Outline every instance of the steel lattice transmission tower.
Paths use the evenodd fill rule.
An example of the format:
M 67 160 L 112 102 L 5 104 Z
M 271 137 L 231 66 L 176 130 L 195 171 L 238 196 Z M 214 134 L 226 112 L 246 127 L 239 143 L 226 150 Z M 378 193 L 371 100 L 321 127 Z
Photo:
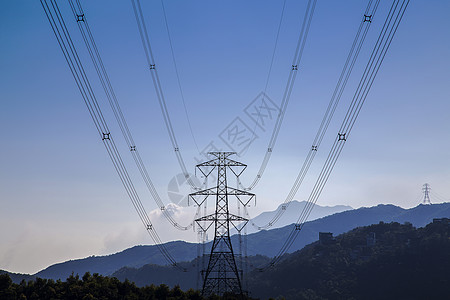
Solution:
M 427 183 L 426 182 L 423 186 L 422 191 L 423 189 L 424 195 L 423 204 L 424 204 L 427 205 L 425 204 L 431 205 L 430 196 L 429 198 L 429 193 L 431 189 L 429 184 Z
M 230 213 L 229 204 L 229 196 L 234 196 L 245 207 L 251 200 L 255 198 L 254 194 L 227 186 L 227 170 L 231 170 L 236 177 L 240 176 L 247 166 L 239 162 L 229 159 L 235 152 L 209 152 L 215 159 L 196 165 L 205 177 L 209 176 L 215 169 L 217 172 L 217 186 L 190 194 L 188 199 L 192 199 L 199 207 L 203 204 L 209 196 L 215 196 L 215 212 L 211 214 L 207 214 L 195 220 L 198 225 L 205 232 L 214 225 L 214 238 L 209 256 L 207 270 L 202 270 L 203 280 L 203 285 L 202 292 L 203 296 L 208 296 L 213 294 L 222 295 L 229 293 L 237 295 L 243 295 L 242 280 L 242 271 L 237 268 L 235 257 L 230 237 L 230 224 L 239 231 L 247 224 L 248 220 L 238 215 Z

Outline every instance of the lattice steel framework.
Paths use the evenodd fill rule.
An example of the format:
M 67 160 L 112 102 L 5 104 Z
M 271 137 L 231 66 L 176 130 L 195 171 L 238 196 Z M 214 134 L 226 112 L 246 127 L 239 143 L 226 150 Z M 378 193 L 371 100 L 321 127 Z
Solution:
M 426 182 L 423 186 L 422 190 L 423 190 L 424 195 L 423 204 L 428 205 L 432 204 L 431 203 L 429 195 L 431 188 L 429 184 L 427 183 Z
M 229 159 L 235 152 L 209 152 L 215 158 L 209 161 L 201 163 L 196 166 L 206 178 L 217 168 L 217 186 L 190 194 L 188 199 L 191 199 L 199 206 L 203 204 L 209 196 L 215 196 L 216 201 L 215 212 L 211 214 L 203 216 L 195 220 L 199 227 L 205 232 L 214 225 L 214 238 L 209 256 L 208 266 L 206 270 L 202 270 L 203 280 L 203 285 L 202 292 L 203 296 L 207 296 L 215 294 L 220 295 L 227 293 L 231 293 L 237 295 L 243 295 L 242 282 L 242 271 L 237 268 L 235 257 L 230 237 L 230 224 L 240 232 L 248 222 L 246 218 L 230 213 L 229 207 L 228 196 L 235 196 L 243 206 L 247 206 L 250 201 L 256 198 L 254 194 L 227 186 L 227 170 L 231 170 L 234 175 L 239 177 L 247 166 L 239 162 Z

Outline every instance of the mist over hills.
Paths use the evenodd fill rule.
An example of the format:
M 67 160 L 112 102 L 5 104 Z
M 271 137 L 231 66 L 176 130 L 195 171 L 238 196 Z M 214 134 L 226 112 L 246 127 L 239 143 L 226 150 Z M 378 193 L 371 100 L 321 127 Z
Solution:
M 105 275 L 110 275 L 124 266 L 137 268 L 147 264 L 165 265 L 166 261 L 164 257 L 156 246 L 151 245 L 149 246 L 137 246 L 130 248 L 118 253 L 105 256 L 93 256 L 81 259 L 72 260 L 52 265 L 45 269 L 38 272 L 34 275 L 44 278 L 53 279 L 63 279 L 69 276 L 73 272 L 76 274 L 83 274 L 88 271 Z M 164 244 L 176 261 L 191 261 L 197 257 L 197 244 L 181 241 L 172 241 Z M 347 209 L 351 209 L 351 207 L 341 205 L 332 207 L 316 205 L 317 212 L 313 216 L 325 216 L 329 214 Z M 252 237 L 247 240 L 249 247 L 249 255 L 256 255 L 260 254 L 270 256 L 273 251 L 262 251 L 258 250 L 259 246 L 257 241 L 259 237 Z M 296 209 L 300 209 L 306 204 L 304 202 L 291 201 L 290 210 Z M 259 217 L 268 218 L 276 211 L 260 214 L 254 219 L 265 221 Z M 233 243 L 238 243 L 238 236 L 232 236 Z M 292 213 L 286 213 L 285 216 L 292 220 Z
M 432 222 L 434 218 L 450 217 L 450 203 L 427 205 L 420 205 L 411 209 L 405 209 L 392 205 L 379 205 L 374 207 L 357 209 L 340 213 L 310 222 L 305 223 L 302 231 L 288 253 L 297 251 L 303 248 L 307 245 L 318 241 L 318 232 L 331 232 L 335 235 L 343 234 L 356 228 L 384 222 L 387 224 L 393 222 L 411 224 L 407 226 L 422 227 Z M 173 268 L 151 265 L 147 265 L 140 268 L 124 268 L 112 274 L 114 276 L 121 280 L 129 279 L 135 281 L 138 286 L 153 283 L 157 284 L 161 282 L 157 275 L 162 273 L 165 280 L 165 284 L 172 285 L 180 284 L 179 275 L 183 279 L 186 275 L 174 270 L 170 271 Z M 273 256 L 279 251 L 278 247 L 288 235 L 292 228 L 291 225 L 282 228 L 259 232 L 248 236 L 248 248 L 259 249 L 259 252 L 263 252 L 267 254 L 265 259 L 260 259 L 261 265 L 255 265 L 253 256 L 249 258 L 253 269 L 258 267 L 269 261 L 268 257 Z M 191 278 L 181 284 L 183 288 L 196 288 Z M 254 255 L 256 251 L 252 251 L 248 250 L 249 255 Z M 282 259 L 288 261 L 291 253 Z M 251 276 L 258 273 L 253 272 Z M 361 240 L 365 241 L 365 237 Z
M 301 249 L 306 245 L 318 240 L 318 232 L 331 232 L 336 235 L 346 232 L 354 228 L 378 223 L 382 221 L 387 223 L 395 221 L 401 223 L 408 222 L 417 227 L 421 227 L 431 222 L 435 218 L 450 217 L 450 203 L 428 205 L 420 205 L 414 208 L 406 209 L 392 205 L 379 205 L 374 207 L 351 210 L 338 213 L 305 223 L 301 233 L 289 250 L 290 253 Z M 50 266 L 34 275 L 42 278 L 57 279 L 65 279 L 72 273 L 84 274 L 85 272 L 98 273 L 104 275 L 110 275 L 122 268 L 138 269 L 148 264 L 159 266 L 165 266 L 166 262 L 157 247 L 158 246 L 136 246 L 115 254 L 68 261 Z M 278 252 L 279 248 L 291 230 L 293 225 L 283 227 L 270 230 L 266 230 L 247 235 L 247 252 L 249 256 L 259 255 L 273 257 Z M 165 245 L 178 262 L 189 262 L 197 257 L 197 244 L 180 241 L 166 243 Z M 232 243 L 238 243 L 238 236 L 234 235 L 232 239 Z
M 142 287 L 150 283 L 155 285 L 164 284 L 171 286 L 179 285 L 183 290 L 187 290 L 191 288 L 196 289 L 201 289 L 201 282 L 200 273 L 202 264 L 201 259 L 197 258 L 189 262 L 183 262 L 178 265 L 185 269 L 184 273 L 169 266 L 164 266 L 149 264 L 143 266 L 139 268 L 135 268 L 125 267 L 116 271 L 111 275 L 122 281 L 127 280 L 134 282 L 138 286 Z M 248 257 L 248 265 L 245 272 L 249 272 L 257 268 L 270 262 L 270 258 L 265 256 L 257 255 Z M 240 257 L 236 257 L 236 263 L 239 267 L 241 263 Z
M 447 273 L 450 268 L 450 218 L 440 218 L 422 228 L 416 228 L 410 223 L 401 224 L 397 222 L 375 224 L 356 228 L 333 238 L 327 238 L 310 244 L 300 250 L 283 256 L 283 260 L 263 272 L 257 269 L 257 265 L 266 265 L 269 259 L 262 256 L 249 257 L 250 270 L 245 270 L 242 279 L 243 289 L 249 292 L 249 296 L 243 299 L 382 299 L 447 299 L 450 292 L 450 278 Z M 194 268 L 189 268 L 191 264 L 199 265 L 197 260 L 179 264 L 188 268 L 185 273 L 168 266 L 148 265 L 138 268 L 125 267 L 114 273 L 112 278 L 96 274 L 71 275 L 64 281 L 58 281 L 36 278 L 24 283 L 16 284 L 12 283 L 11 274 L 0 274 L 0 299 L 28 299 L 188 299 L 204 299 L 199 292 L 201 288 L 200 272 Z M 214 297 L 214 299 L 237 299 L 241 297 Z M 236 263 L 240 264 L 238 256 Z
M 117 253 L 105 256 L 92 256 L 87 258 L 67 261 L 62 263 L 55 264 L 35 274 L 38 277 L 52 279 L 63 279 L 69 276 L 72 272 L 76 274 L 84 274 L 85 272 L 98 273 L 104 275 L 111 275 L 112 273 L 125 266 L 134 267 L 139 267 L 151 263 L 161 265 L 165 265 L 166 262 L 164 257 L 156 246 L 136 246 Z M 194 259 L 197 255 L 197 245 L 193 243 L 188 243 L 183 241 L 165 242 L 165 246 L 174 258 L 178 261 L 188 261 Z

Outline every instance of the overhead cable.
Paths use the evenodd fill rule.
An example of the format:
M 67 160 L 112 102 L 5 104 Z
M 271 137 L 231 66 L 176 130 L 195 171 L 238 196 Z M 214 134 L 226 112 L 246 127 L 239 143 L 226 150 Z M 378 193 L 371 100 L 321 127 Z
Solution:
M 176 228 L 180 230 L 187 230 L 193 227 L 193 222 L 185 226 L 181 225 L 175 220 L 170 212 L 166 210 L 164 203 L 156 190 L 145 165 L 140 155 L 139 149 L 136 145 L 119 103 L 105 67 L 88 22 L 88 19 L 83 9 L 79 0 L 75 0 L 77 5 L 75 7 L 73 0 L 68 0 L 73 14 L 83 39 L 102 86 L 120 129 L 135 163 L 152 197 L 165 218 Z M 197 208 L 197 215 L 199 212 Z
M 197 190 L 201 190 L 201 188 L 195 184 L 186 168 L 175 134 L 168 110 L 162 86 L 158 74 L 158 70 L 152 50 L 149 36 L 145 21 L 140 2 L 140 0 L 131 0 L 131 1 L 141 40 L 147 62 L 147 67 L 151 74 L 152 80 L 158 100 L 170 141 L 181 169 L 186 180 L 193 189 Z
M 192 128 L 187 107 L 185 100 L 184 93 L 182 87 L 180 78 L 178 68 L 175 57 L 174 49 L 170 32 L 168 22 L 166 11 L 164 3 L 164 0 L 161 0 L 161 2 L 166 29 L 168 36 L 171 51 L 172 59 L 174 66 L 178 85 L 182 102 L 189 129 L 196 148 L 199 154 L 201 152 L 199 148 Z
M 326 110 L 314 139 L 303 164 L 290 191 L 285 200 L 270 221 L 264 224 L 257 224 L 253 221 L 251 221 L 252 226 L 253 226 L 259 230 L 268 229 L 274 225 L 288 209 L 289 205 L 293 200 L 299 189 L 320 147 L 322 141 L 339 103 L 341 97 L 351 74 L 367 35 L 369 28 L 372 23 L 379 4 L 380 0 L 375 0 L 373 7 L 372 4 L 373 0 L 370 0 L 366 8 L 351 47 L 329 103 Z M 247 212 L 247 216 L 250 220 L 251 218 Z
M 313 208 L 323 190 L 348 138 L 370 90 L 395 34 L 407 8 L 410 0 L 402 0 L 400 5 L 400 0 L 394 0 L 385 21 L 378 38 L 351 102 L 346 115 L 339 130 L 332 147 L 316 182 L 311 192 L 307 202 L 292 230 L 277 254 L 268 265 L 260 269 L 262 271 L 266 270 L 281 260 L 283 256 L 294 242 L 296 238 L 301 231 Z
M 275 58 L 275 56 L 278 44 L 281 27 L 285 11 L 286 5 L 286 0 L 284 0 L 283 3 L 279 22 L 278 23 L 277 33 L 276 34 L 274 46 L 272 51 L 271 60 L 269 66 L 268 74 L 267 75 L 264 88 L 262 95 L 261 102 L 261 107 L 264 103 L 264 101 L 267 96 L 267 90 L 272 71 Z M 250 140 L 253 140 L 255 136 L 256 129 L 258 126 L 260 122 L 261 116 L 260 110 L 258 110 L 257 119 L 256 119 L 254 127 L 252 131 L 252 136 Z M 248 146 L 241 155 L 243 155 L 249 148 Z
M 177 263 L 173 257 L 167 250 L 155 229 L 140 199 L 129 174 L 120 155 L 108 126 L 99 106 L 93 90 L 85 72 L 83 65 L 79 57 L 56 0 L 40 0 L 41 4 L 72 74 L 86 106 L 97 130 L 99 137 L 102 141 L 117 173 L 142 223 L 167 262 L 177 268 L 182 269 Z
M 276 120 L 273 131 L 266 150 L 265 155 L 256 176 L 253 181 L 248 187 L 244 187 L 240 181 L 239 183 L 240 187 L 248 191 L 253 189 L 261 179 L 264 173 L 273 151 L 284 117 L 290 98 L 294 85 L 298 70 L 301 68 L 300 64 L 314 13 L 317 0 L 309 0 L 307 6 L 303 20 L 294 56 L 290 70 L 286 86 L 282 98 L 281 107 Z

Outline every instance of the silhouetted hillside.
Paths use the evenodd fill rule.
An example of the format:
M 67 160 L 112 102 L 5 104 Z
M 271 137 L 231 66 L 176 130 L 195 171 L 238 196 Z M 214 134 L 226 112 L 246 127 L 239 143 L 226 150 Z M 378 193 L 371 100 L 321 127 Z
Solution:
M 34 280 L 36 277 L 32 275 L 27 274 L 13 273 L 4 270 L 0 270 L 0 275 L 4 274 L 8 274 L 11 279 L 14 283 L 19 283 L 23 280 L 27 281 L 32 280 Z
M 450 217 L 450 203 L 442 203 L 444 204 L 422 205 L 409 209 L 404 209 L 400 207 L 392 205 L 380 205 L 373 207 L 350 210 L 328 216 L 314 221 L 306 222 L 299 236 L 291 247 L 290 252 L 296 251 L 317 240 L 319 232 L 331 232 L 336 235 L 346 232 L 354 228 L 379 223 L 380 221 L 387 222 L 397 222 L 401 223 L 408 222 L 417 227 L 421 227 L 431 222 L 435 218 Z M 290 225 L 282 228 L 270 230 L 248 235 L 247 240 L 248 255 L 254 255 L 258 254 L 270 257 L 276 255 L 279 249 L 279 245 L 284 242 L 294 225 Z M 235 236 L 233 242 L 238 241 Z
M 258 232 L 258 229 L 251 225 L 252 222 L 257 226 L 262 226 L 271 222 L 273 218 L 279 211 L 284 210 L 282 217 L 275 223 L 273 225 L 270 229 L 280 228 L 291 224 L 296 222 L 298 218 L 298 214 L 303 210 L 307 203 L 306 201 L 295 201 L 295 200 L 287 204 L 283 204 L 279 205 L 277 209 L 273 211 L 264 212 L 257 216 L 251 219 L 247 228 L 247 234 Z M 345 211 L 354 209 L 350 206 L 343 205 L 329 206 L 314 205 L 315 206 L 310 215 L 309 220 L 314 220 Z
M 282 295 L 288 299 L 447 299 L 450 294 L 450 224 L 437 222 L 418 229 L 414 228 L 411 224 L 385 223 L 358 228 L 336 237 L 334 240 L 322 243 L 316 242 L 286 257 L 284 261 L 264 273 L 252 272 L 247 276 L 252 297 L 260 297 L 265 299 Z
M 128 281 L 122 282 L 115 278 L 105 277 L 98 274 L 85 273 L 82 277 L 72 275 L 68 277 L 66 281 L 55 281 L 51 279 L 43 279 L 39 278 L 18 284 L 13 283 L 8 274 L 0 274 L 0 299 L 4 300 L 27 299 L 71 299 L 75 300 L 84 299 L 106 299 L 110 300 L 135 299 L 149 300 L 152 299 L 160 299 L 187 300 L 185 299 L 199 300 L 203 299 L 198 291 L 190 290 L 184 292 L 177 286 L 171 289 L 166 285 L 153 286 L 155 285 L 138 288 L 135 284 Z M 229 298 L 233 300 L 238 298 Z M 223 298 L 217 298 L 218 300 Z
M 63 279 L 68 277 L 72 272 L 75 274 L 83 274 L 87 272 L 98 273 L 104 275 L 108 275 L 125 266 L 134 267 L 140 267 L 147 264 L 156 264 L 161 265 L 166 263 L 164 257 L 156 246 L 136 246 L 118 253 L 106 256 L 94 256 L 82 259 L 73 260 L 53 265 L 35 274 L 38 277 L 52 279 Z M 173 257 L 178 261 L 189 261 L 195 258 L 197 254 L 197 244 L 180 241 L 166 243 L 165 245 Z
M 293 252 L 317 240 L 319 232 L 331 232 L 335 235 L 346 232 L 356 227 L 375 224 L 381 221 L 386 222 L 409 222 L 416 226 L 423 226 L 438 217 L 450 217 L 450 203 L 429 205 L 420 205 L 411 209 L 405 209 L 392 205 L 380 205 L 373 207 L 346 211 L 305 223 L 302 232 L 288 251 Z M 109 275 L 124 267 L 138 268 L 150 264 L 163 266 L 167 263 L 156 246 L 137 246 L 118 253 L 106 256 L 91 257 L 66 262 L 53 265 L 39 272 L 35 275 L 42 278 L 61 279 L 67 278 L 71 273 L 80 274 L 87 272 Z M 262 255 L 272 257 L 278 252 L 280 246 L 285 240 L 291 230 L 293 225 L 246 235 L 248 256 Z M 178 262 L 191 261 L 197 257 L 197 244 L 180 241 L 165 243 L 169 252 Z M 238 235 L 233 235 L 232 240 L 233 244 L 238 244 Z M 206 250 L 211 246 L 207 243 Z
M 397 216 L 396 215 L 395 221 L 401 223 L 408 222 L 412 223 L 415 227 L 423 227 L 431 222 L 435 218 L 443 218 L 445 217 L 450 218 L 450 203 L 441 203 L 443 204 L 424 205 L 420 205 L 416 207 L 406 210 Z
M 294 253 L 286 255 L 283 261 L 264 272 L 256 271 L 257 265 L 267 264 L 268 258 L 260 256 L 250 258 L 254 269 L 245 275 L 251 296 L 263 299 L 284 297 L 288 299 L 447 299 L 450 294 L 450 226 L 450 219 L 442 219 L 417 229 L 410 223 L 400 224 L 396 222 L 359 227 L 336 237 L 315 242 Z M 20 284 L 13 284 L 8 274 L 0 275 L 0 299 L 95 299 L 202 299 L 197 291 L 182 292 L 191 286 L 196 287 L 195 283 L 199 273 L 195 267 L 196 261 L 180 264 L 187 272 L 176 271 L 173 267 L 149 265 L 139 268 L 123 268 L 114 274 L 117 278 L 87 273 L 81 278 L 77 275 L 70 275 L 65 282 L 37 278 Z M 126 278 L 137 283 L 130 282 Z
M 144 286 L 149 284 L 153 284 L 157 285 L 161 284 L 165 284 L 171 287 L 178 285 L 184 290 L 191 289 L 201 289 L 201 282 L 200 273 L 202 264 L 201 259 L 196 259 L 190 262 L 179 263 L 180 268 L 185 268 L 185 272 L 180 271 L 170 266 L 146 265 L 139 268 L 134 268 L 124 267 L 111 275 L 123 281 L 127 279 L 133 282 L 138 286 Z M 248 265 L 246 269 L 250 271 L 262 265 L 266 264 L 271 260 L 267 257 L 257 255 L 259 256 L 252 256 L 248 258 Z M 237 256 L 236 261 L 238 266 L 240 266 L 240 258 Z M 207 261 L 204 261 L 206 267 Z

